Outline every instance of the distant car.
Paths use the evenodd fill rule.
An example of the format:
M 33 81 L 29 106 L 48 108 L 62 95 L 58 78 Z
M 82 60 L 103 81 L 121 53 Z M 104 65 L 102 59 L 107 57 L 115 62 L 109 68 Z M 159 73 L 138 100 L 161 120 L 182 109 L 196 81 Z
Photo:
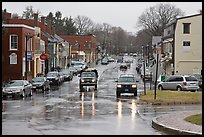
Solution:
M 121 63 L 120 66 L 120 70 L 127 70 L 128 68 L 127 64 L 125 63 Z
M 172 75 L 170 76 L 164 80 L 158 83 L 158 89 L 161 90 L 169 90 L 186 91 L 190 91 L 194 92 L 198 90 L 199 88 L 198 84 L 198 80 L 193 76 L 185 75 Z
M 64 76 L 64 81 L 71 81 L 73 78 L 73 72 L 68 69 L 64 69 L 62 70 L 61 71 L 61 72 Z
M 145 68 L 141 67 L 141 73 L 140 71 L 141 77 L 143 80 L 143 81 L 146 80 L 151 81 L 152 79 L 152 71 L 151 73 L 150 68 L 146 67 L 145 69 L 145 73 L 144 74 L 144 69 Z
M 46 79 L 49 80 L 51 86 L 52 85 L 60 85 L 61 80 L 60 79 L 60 75 L 58 71 L 51 71 L 47 73 Z
M 108 62 L 115 62 L 115 60 L 110 56 L 107 57 Z
M 116 79 L 117 84 L 116 85 L 116 96 L 119 97 L 121 93 L 133 93 L 135 97 L 136 95 L 137 97 L 137 82 L 138 82 L 135 78 L 133 74 L 121 74 L 118 79 L 117 81 Z
M 105 58 L 101 60 L 101 64 L 104 65 L 108 65 L 109 63 L 107 59 Z
M 97 89 L 97 82 L 98 82 L 96 73 L 91 71 L 89 72 L 85 72 L 87 71 L 83 72 L 78 76 L 80 77 L 79 84 L 80 92 L 84 91 L 83 88 L 84 90 L 84 86 L 94 86 L 95 89 Z
M 29 81 L 25 80 L 12 80 L 10 81 L 4 85 L 3 89 L 2 90 L 3 97 L 6 97 L 10 95 L 13 97 L 18 96 L 24 97 L 28 96 L 32 96 L 32 85 Z
M 73 67 L 69 67 L 69 71 L 73 73 L 74 76 L 76 76 L 79 72 L 77 68 Z
M 32 90 L 35 91 L 39 89 L 42 91 L 45 91 L 50 89 L 49 80 L 46 79 L 46 77 L 36 77 L 34 78 L 33 78 L 31 82 L 32 84 Z

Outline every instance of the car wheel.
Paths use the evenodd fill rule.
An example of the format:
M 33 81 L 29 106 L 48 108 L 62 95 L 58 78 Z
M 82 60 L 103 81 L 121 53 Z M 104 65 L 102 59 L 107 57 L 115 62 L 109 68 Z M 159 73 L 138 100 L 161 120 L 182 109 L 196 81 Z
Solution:
M 177 88 L 177 91 L 182 91 L 182 89 L 179 85 Z
M 134 92 L 134 96 L 137 96 L 137 92 Z
M 163 88 L 160 84 L 158 87 L 159 90 L 163 90 Z
M 95 85 L 95 89 L 97 90 L 97 85 Z

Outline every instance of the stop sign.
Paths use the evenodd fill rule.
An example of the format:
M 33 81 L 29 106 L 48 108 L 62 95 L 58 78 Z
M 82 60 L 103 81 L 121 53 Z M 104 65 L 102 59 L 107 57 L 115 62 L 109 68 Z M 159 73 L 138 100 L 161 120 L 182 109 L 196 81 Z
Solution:
M 40 56 L 40 59 L 43 60 L 47 60 L 48 59 L 48 55 L 44 53 L 43 52 Z

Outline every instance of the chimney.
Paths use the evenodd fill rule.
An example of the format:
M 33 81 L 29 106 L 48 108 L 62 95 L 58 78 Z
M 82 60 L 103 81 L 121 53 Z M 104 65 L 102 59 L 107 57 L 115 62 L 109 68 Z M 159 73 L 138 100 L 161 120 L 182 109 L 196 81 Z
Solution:
M 42 25 L 42 30 L 45 30 L 45 17 L 42 16 L 41 18 L 41 22 L 43 26 Z
M 9 13 L 5 11 L 4 13 L 3 11 L 2 19 L 3 23 L 8 23 L 11 18 L 11 13 Z
M 45 25 L 45 17 L 42 16 L 41 19 L 41 23 Z
M 34 26 L 38 26 L 38 13 L 34 13 Z

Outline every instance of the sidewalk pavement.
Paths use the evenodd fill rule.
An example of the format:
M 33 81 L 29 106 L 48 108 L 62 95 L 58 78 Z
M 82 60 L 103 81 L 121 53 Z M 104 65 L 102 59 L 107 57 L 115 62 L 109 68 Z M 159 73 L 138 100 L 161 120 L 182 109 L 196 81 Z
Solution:
M 152 127 L 156 129 L 160 130 L 168 134 L 175 135 L 202 135 L 202 125 L 199 125 L 193 124 L 184 120 L 186 117 L 191 115 L 198 114 L 202 113 L 202 110 L 198 111 L 191 111 L 177 112 L 173 112 L 169 114 L 165 114 L 155 118 L 152 121 Z

